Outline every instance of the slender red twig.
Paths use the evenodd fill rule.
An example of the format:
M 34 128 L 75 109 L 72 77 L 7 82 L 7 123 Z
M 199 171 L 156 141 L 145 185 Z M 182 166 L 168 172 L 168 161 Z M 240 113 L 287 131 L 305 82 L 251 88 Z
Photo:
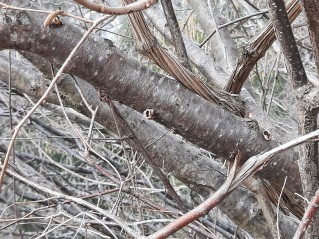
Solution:
M 236 155 L 234 164 L 224 184 L 210 197 L 198 206 L 166 226 L 157 232 L 146 238 L 153 239 L 162 239 L 166 238 L 187 225 L 192 222 L 205 215 L 229 194 L 230 192 L 229 190 L 235 176 L 238 165 L 243 156 L 242 152 L 238 150 L 238 154 Z
M 315 195 L 307 208 L 302 219 L 296 232 L 293 238 L 294 239 L 298 239 L 302 238 L 313 217 L 319 206 L 319 189 L 318 189 L 315 194 Z
M 288 149 L 296 146 L 307 141 L 319 137 L 319 129 L 306 135 L 297 138 L 284 144 L 277 147 L 265 153 L 254 156 L 248 159 L 241 167 L 236 173 L 236 167 L 235 167 L 242 156 L 240 152 L 236 157 L 234 165 L 227 179 L 221 188 L 214 193 L 210 198 L 205 201 L 200 205 L 186 214 L 179 218 L 157 232 L 146 238 L 151 239 L 162 239 L 166 238 L 170 235 L 202 216 L 217 205 L 221 201 L 235 189 L 247 178 L 252 175 L 261 168 L 275 156 L 280 153 Z
M 95 28 L 97 26 L 102 22 L 108 19 L 110 17 L 108 16 L 103 16 L 94 23 L 88 31 L 84 34 L 82 38 L 77 44 L 71 52 L 59 70 L 49 86 L 46 91 L 38 101 L 32 108 L 17 125 L 13 130 L 12 132 L 12 136 L 8 149 L 7 153 L 5 157 L 0 175 L 0 193 L 2 186 L 3 180 L 11 153 L 13 148 L 14 143 L 19 131 L 24 124 L 27 120 L 33 113 L 38 107 L 46 98 L 53 88 L 58 79 L 60 78 L 64 70 L 83 43 L 88 37 Z

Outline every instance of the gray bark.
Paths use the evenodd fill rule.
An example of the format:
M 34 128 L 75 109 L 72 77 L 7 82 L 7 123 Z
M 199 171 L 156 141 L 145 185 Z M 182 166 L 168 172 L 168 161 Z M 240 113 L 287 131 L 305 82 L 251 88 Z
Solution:
M 287 64 L 287 68 L 290 80 L 295 90 L 298 106 L 298 114 L 299 132 L 302 136 L 317 129 L 317 122 L 318 104 L 313 108 L 312 106 L 313 102 L 310 103 L 305 101 L 305 100 L 311 88 L 313 88 L 312 84 L 307 85 L 308 81 L 294 37 L 285 8 L 285 4 L 283 0 L 269 0 L 268 3 L 271 17 L 277 38 L 281 45 Z M 304 196 L 309 200 L 312 198 L 319 186 L 319 173 L 318 150 L 318 142 L 308 142 L 300 146 L 299 168 L 303 187 Z M 313 222 L 310 226 L 307 232 L 307 238 L 319 238 L 319 215 L 314 215 Z
M 205 156 L 204 152 L 167 129 L 153 121 L 145 119 L 141 114 L 129 108 L 122 104 L 116 103 L 117 107 L 126 118 L 135 134 L 137 134 L 143 145 L 152 144 L 146 148 L 157 164 L 163 168 L 164 172 L 171 174 L 205 197 L 210 193 L 217 190 L 224 182 L 226 173 L 220 162 L 214 161 Z M 257 238 L 270 238 L 270 231 L 264 227 L 266 221 L 262 214 L 258 203 L 251 192 L 239 186 L 228 198 L 227 196 L 218 207 L 231 218 L 235 222 Z M 20 91 L 36 98 L 42 96 L 49 81 L 43 78 L 40 72 L 30 64 L 17 62 L 15 60 L 12 70 L 13 86 Z M 89 104 L 94 107 L 100 106 L 96 118 L 97 122 L 108 128 L 112 133 L 116 134 L 117 132 L 111 110 L 106 103 L 100 102 L 93 87 L 81 79 L 77 79 L 79 85 Z M 71 107 L 90 118 L 91 114 L 83 103 L 70 77 L 64 77 L 58 84 L 66 106 Z M 281 221 L 283 233 L 289 238 L 293 235 L 296 225 L 286 217 L 283 217 Z M 8 76 L 8 69 L 7 58 L 0 53 L 0 73 L 2 81 L 7 82 Z M 49 71 L 49 66 L 45 64 L 46 61 L 28 54 L 29 60 L 32 57 L 34 63 L 45 72 Z M 47 99 L 48 102 L 59 104 L 56 96 L 53 92 Z
M 113 100 L 117 100 L 130 107 L 140 112 L 150 108 L 154 109 L 157 115 L 156 121 L 171 129 L 191 142 L 220 156 L 231 160 L 231 156 L 241 148 L 246 158 L 277 146 L 278 142 L 265 140 L 260 129 L 255 121 L 239 118 L 194 94 L 181 85 L 168 78 L 150 71 L 133 60 L 129 59 L 109 43 L 97 36 L 91 36 L 84 44 L 69 65 L 67 71 L 87 81 L 97 89 L 106 91 Z M 13 48 L 20 50 L 26 50 L 42 56 L 57 65 L 62 64 L 66 55 L 70 52 L 82 35 L 82 30 L 66 23 L 60 28 L 44 28 L 42 24 L 44 17 L 31 13 L 22 16 L 24 22 L 16 18 L 16 11 L 9 11 L 12 18 L 12 23 L 1 23 L 0 49 Z M 288 177 L 287 188 L 293 191 L 301 192 L 301 187 L 297 164 L 291 156 L 291 151 L 279 156 L 257 174 L 281 185 L 285 177 Z

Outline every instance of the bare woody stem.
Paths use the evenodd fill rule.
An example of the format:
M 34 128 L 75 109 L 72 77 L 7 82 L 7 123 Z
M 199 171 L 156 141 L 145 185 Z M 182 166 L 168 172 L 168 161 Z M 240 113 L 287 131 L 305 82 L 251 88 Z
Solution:
M 33 12 L 44 13 L 49 14 L 49 15 L 53 13 L 52 11 L 42 10 L 37 9 L 25 8 L 17 7 L 6 4 L 0 2 L 0 7 L 4 9 L 20 10 L 23 11 Z M 58 11 L 62 14 L 58 14 L 58 15 L 71 17 L 72 18 L 77 19 L 84 22 L 89 23 L 95 23 L 92 20 L 84 18 L 74 15 L 70 13 L 65 12 L 62 10 L 57 10 Z M 54 12 L 56 12 L 55 10 Z
M 295 234 L 293 238 L 294 239 L 298 239 L 302 238 L 307 228 L 311 222 L 311 221 L 319 206 L 319 188 L 316 192 L 316 193 L 309 205 L 303 217 Z
M 187 225 L 192 222 L 205 215 L 220 202 L 230 193 L 229 189 L 235 176 L 238 165 L 243 156 L 240 150 L 237 155 L 233 166 L 224 184 L 210 197 L 198 206 L 192 210 L 175 220 L 157 232 L 146 238 L 151 239 L 162 239 L 166 238 Z
M 306 101 L 312 86 L 311 84 L 307 85 L 308 81 L 303 65 L 289 21 L 283 0 L 268 0 L 269 11 L 276 35 L 277 38 L 281 46 L 283 54 L 285 58 L 289 79 L 294 88 L 296 96 L 299 130 L 299 134 L 304 135 L 317 129 L 317 123 L 318 105 L 312 106 L 312 102 Z M 299 167 L 300 175 L 303 187 L 303 195 L 307 198 L 311 198 L 315 193 L 319 186 L 318 144 L 318 142 L 308 142 L 300 147 Z M 307 238 L 318 238 L 319 234 L 319 216 L 316 215 L 313 223 L 307 232 Z
M 29 180 L 16 172 L 12 171 L 13 170 L 8 170 L 8 174 L 11 176 L 24 183 L 35 189 L 45 193 L 50 196 L 62 199 L 76 203 L 85 207 L 91 210 L 95 211 L 108 218 L 115 222 L 119 225 L 129 234 L 135 238 L 144 238 L 139 233 L 132 229 L 125 223 L 119 219 L 119 218 L 108 211 L 105 210 L 84 200 L 84 199 L 71 196 L 62 193 L 49 189 Z M 3 171 L 3 165 L 0 165 L 2 169 Z
M 2 186 L 3 180 L 11 153 L 13 149 L 14 143 L 20 129 L 24 124 L 26 121 L 38 107 L 46 98 L 50 92 L 53 88 L 58 79 L 60 78 L 64 70 L 67 66 L 80 47 L 94 29 L 95 27 L 105 20 L 109 18 L 109 16 L 104 16 L 96 21 L 91 27 L 83 36 L 81 40 L 79 42 L 71 52 L 70 54 L 54 78 L 46 91 L 43 95 L 38 101 L 26 115 L 18 124 L 13 130 L 13 135 L 8 148 L 3 164 L 2 170 L 0 176 L 0 192 L 2 188 Z
M 247 79 L 251 71 L 259 59 L 262 58 L 271 45 L 272 45 L 276 38 L 272 23 L 270 20 L 263 30 L 255 37 L 249 41 L 245 47 L 243 52 L 241 56 L 239 57 L 237 65 L 234 71 L 231 76 L 227 86 L 225 87 L 226 91 L 236 94 L 239 94 L 241 90 L 243 85 Z M 301 11 L 301 6 L 298 0 L 290 0 L 286 6 L 290 22 L 294 21 Z
M 76 2 L 81 5 L 87 8 L 100 13 L 111 15 L 122 15 L 147 9 L 159 1 L 157 0 L 141 0 L 122 7 L 111 7 L 104 5 L 96 4 L 87 0 L 74 0 L 74 2 Z
M 200 205 L 181 217 L 177 219 L 157 232 L 147 238 L 150 239 L 162 239 L 166 238 L 172 234 L 205 214 L 214 207 L 227 196 L 235 189 L 246 179 L 251 176 L 259 170 L 266 164 L 276 155 L 288 149 L 296 146 L 300 144 L 308 141 L 319 136 L 319 130 L 315 131 L 286 143 L 263 154 L 254 156 L 247 160 L 247 162 L 236 172 L 238 162 L 243 156 L 240 151 L 236 156 L 235 161 L 231 171 L 228 177 L 222 187 L 218 190 L 209 198 Z
M 175 50 L 177 57 L 181 64 L 186 68 L 190 70 L 186 49 L 179 26 L 173 7 L 171 0 L 161 0 L 167 23 L 172 37 Z

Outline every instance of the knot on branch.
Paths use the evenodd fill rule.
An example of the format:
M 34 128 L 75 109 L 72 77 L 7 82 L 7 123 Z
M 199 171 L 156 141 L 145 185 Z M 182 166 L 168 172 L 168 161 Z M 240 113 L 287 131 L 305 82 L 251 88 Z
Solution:
M 47 18 L 45 20 L 43 25 L 46 27 L 53 26 L 61 26 L 62 24 L 63 23 L 59 20 L 59 16 L 63 15 L 64 13 L 64 11 L 62 10 L 56 10 L 52 12 L 47 16 Z

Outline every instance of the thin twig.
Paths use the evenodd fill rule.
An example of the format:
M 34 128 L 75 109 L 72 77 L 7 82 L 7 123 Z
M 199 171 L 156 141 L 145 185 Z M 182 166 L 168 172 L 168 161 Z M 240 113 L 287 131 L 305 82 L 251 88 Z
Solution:
M 249 18 L 263 14 L 268 12 L 268 10 L 264 10 L 264 11 L 259 12 L 243 17 L 239 18 L 222 25 L 218 26 L 218 29 L 221 29 L 238 22 L 241 22 L 243 20 L 249 19 Z M 204 46 L 211 37 L 216 33 L 217 29 L 215 29 L 199 46 L 200 48 Z
M 239 12 L 236 6 L 233 1 L 234 0 L 230 0 L 233 7 L 235 11 L 238 18 L 240 17 Z M 239 26 L 240 24 L 246 36 L 246 37 L 250 37 L 249 36 L 243 24 L 245 21 L 239 21 Z
M 91 10 L 101 13 L 111 15 L 122 15 L 140 11 L 144 10 L 152 6 L 159 1 L 157 0 L 141 0 L 122 7 L 110 7 L 105 5 L 97 4 L 93 3 L 88 0 L 74 0 L 74 2 L 76 2 L 81 5 Z
M 185 212 L 189 211 L 181 199 L 176 192 L 166 176 L 164 174 L 158 165 L 154 163 L 151 156 L 135 134 L 121 114 L 112 101 L 109 99 L 108 101 L 112 110 L 115 114 L 121 121 L 133 137 L 133 140 L 141 150 L 143 156 L 156 172 L 161 180 L 162 180 L 168 191 L 170 195 L 178 205 L 182 211 L 183 210 Z
M 266 115 L 270 114 L 269 113 L 270 107 L 273 99 L 276 83 L 276 82 L 278 78 L 279 69 L 278 71 L 279 64 L 281 53 L 281 51 L 279 51 L 277 55 L 276 62 L 275 72 L 273 86 L 272 84 L 272 89 L 270 94 L 270 98 L 267 106 Z
M 67 58 L 60 69 L 59 70 L 54 78 L 51 82 L 48 88 L 39 100 L 18 124 L 13 130 L 13 134 L 12 138 L 8 147 L 8 151 L 5 157 L 2 169 L 0 176 L 0 192 L 2 191 L 1 188 L 2 188 L 3 178 L 5 174 L 6 169 L 13 147 L 16 138 L 20 129 L 28 119 L 38 107 L 46 98 L 49 94 L 58 80 L 61 76 L 64 70 L 83 43 L 88 37 L 95 27 L 105 20 L 109 18 L 109 16 L 103 16 L 102 18 L 98 19 L 84 35 L 77 45 L 76 45 Z
M 286 186 L 287 176 L 284 181 L 284 183 L 280 192 L 280 194 L 278 200 L 276 212 L 277 216 L 276 222 L 277 230 L 277 237 L 278 239 L 282 238 L 280 236 L 279 218 L 279 213 L 280 201 L 284 190 L 285 184 Z
M 318 210 L 319 204 L 319 189 L 318 189 L 315 194 L 315 196 L 314 196 L 306 210 L 304 215 L 294 236 L 293 239 L 298 239 L 302 238 L 313 217 L 317 210 Z
M 235 158 L 234 164 L 226 180 L 222 186 L 211 196 L 198 206 L 187 213 L 183 215 L 155 233 L 146 238 L 151 239 L 162 239 L 166 238 L 185 226 L 203 216 L 207 213 L 224 199 L 228 194 L 231 185 L 235 176 L 238 165 L 243 156 L 240 150 Z
M 181 31 L 184 31 L 185 27 L 186 27 L 188 22 L 194 11 L 193 8 L 185 21 L 185 23 L 184 23 L 182 28 Z
M 113 221 L 129 234 L 135 238 L 140 239 L 145 238 L 139 234 L 139 233 L 127 226 L 127 224 L 125 223 L 120 219 L 114 215 L 105 210 L 90 203 L 80 198 L 75 197 L 64 194 L 47 188 L 47 187 L 42 186 L 35 182 L 33 182 L 8 168 L 7 173 L 18 180 L 30 186 L 35 189 L 43 192 L 51 196 L 53 196 L 61 199 L 65 199 L 75 203 L 81 205 L 106 217 L 112 220 Z M 3 165 L 0 165 L 0 166 L 3 170 Z
M 184 42 L 175 13 L 173 8 L 172 1 L 170 0 L 161 0 L 161 2 L 168 25 L 173 41 L 173 42 L 175 49 L 176 55 L 181 64 L 186 68 L 190 70 L 190 66 L 188 60 L 186 48 Z
M 23 11 L 33 12 L 42 13 L 50 14 L 53 12 L 51 11 L 46 10 L 42 10 L 26 8 L 17 7 L 5 4 L 0 2 L 0 4 L 1 8 L 6 9 L 18 10 Z M 72 18 L 77 19 L 86 23 L 94 23 L 94 21 L 92 20 L 77 16 L 70 13 L 64 12 L 60 15 L 63 16 L 67 16 Z
M 98 170 L 98 171 L 111 180 L 119 185 L 121 184 L 121 177 L 119 173 L 115 167 L 104 157 L 98 153 L 93 149 L 89 143 L 89 141 L 86 141 L 82 135 L 76 127 L 74 127 L 69 118 L 66 112 L 58 89 L 56 85 L 55 86 L 55 90 L 65 118 L 75 133 L 81 141 L 85 149 L 84 157 L 88 163 Z M 97 155 L 107 163 L 110 165 L 110 166 L 115 172 L 119 179 L 118 180 L 115 178 L 109 173 L 99 165 L 89 159 L 89 150 L 93 152 L 96 156 Z M 93 109 L 88 105 L 87 105 L 92 113 Z M 99 185 L 106 182 L 101 182 L 97 181 Z M 61 167 L 59 164 L 56 166 Z M 86 179 L 89 180 L 93 180 L 91 179 Z M 42 150 L 41 147 L 40 150 Z M 81 174 L 80 177 L 82 177 Z

